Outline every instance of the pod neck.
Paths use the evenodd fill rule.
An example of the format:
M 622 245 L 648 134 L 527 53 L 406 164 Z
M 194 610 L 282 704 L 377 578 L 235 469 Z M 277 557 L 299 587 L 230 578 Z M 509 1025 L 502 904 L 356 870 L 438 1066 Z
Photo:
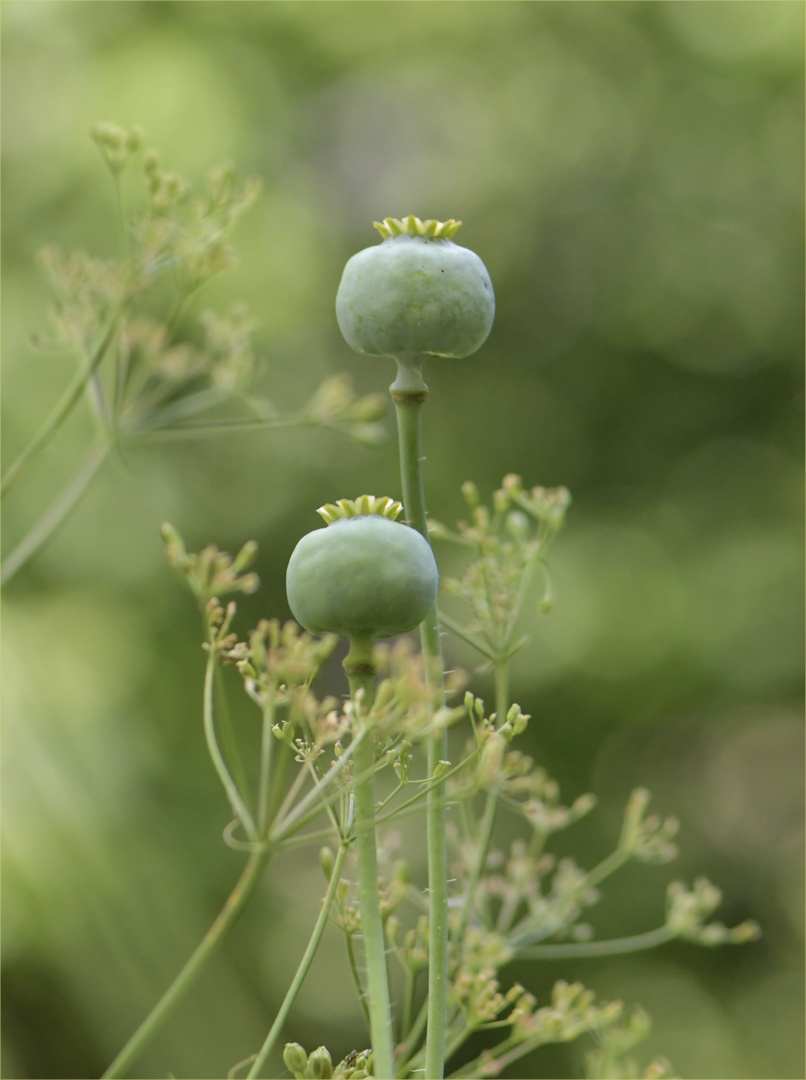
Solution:
M 429 389 L 424 380 L 422 371 L 427 355 L 420 353 L 411 353 L 396 357 L 397 369 L 397 377 L 390 387 L 390 392 L 395 403 L 414 402 L 423 402 L 428 395 Z

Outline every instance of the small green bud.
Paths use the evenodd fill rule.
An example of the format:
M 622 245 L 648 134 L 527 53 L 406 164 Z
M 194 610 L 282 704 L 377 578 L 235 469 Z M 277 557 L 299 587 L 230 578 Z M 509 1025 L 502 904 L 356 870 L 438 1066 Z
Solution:
M 305 1076 L 308 1061 L 308 1057 L 303 1047 L 298 1043 L 287 1043 L 284 1048 L 283 1053 L 283 1061 L 286 1066 L 294 1075 L 297 1080 Z
M 437 780 L 445 776 L 451 767 L 450 761 L 444 760 L 440 760 L 435 767 L 432 775 L 432 779 Z
M 334 857 L 330 848 L 325 846 L 320 849 L 319 857 L 321 866 L 327 881 L 331 879 L 334 867 Z
M 306 1075 L 313 1080 L 329 1080 L 332 1076 L 332 1059 L 326 1047 L 320 1046 L 309 1055 L 307 1066 Z
M 480 787 L 485 788 L 492 786 L 499 780 L 501 767 L 505 749 L 505 738 L 500 734 L 494 731 L 488 738 L 482 750 L 478 768 L 477 776 Z

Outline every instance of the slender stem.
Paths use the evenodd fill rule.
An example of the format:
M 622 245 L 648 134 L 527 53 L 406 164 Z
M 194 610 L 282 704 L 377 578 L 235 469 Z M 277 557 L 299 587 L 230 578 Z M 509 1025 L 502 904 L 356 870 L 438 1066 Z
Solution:
M 215 712 L 221 748 L 234 782 L 246 806 L 252 811 L 252 797 L 232 719 L 223 672 L 215 679 Z M 261 836 L 266 834 L 262 831 Z
M 439 622 L 489 659 L 493 660 L 495 655 L 493 651 L 486 643 L 482 642 L 467 632 L 458 622 L 441 610 L 438 613 Z
M 295 416 L 284 418 L 264 420 L 240 419 L 240 418 L 180 423 L 173 426 L 137 429 L 133 430 L 132 435 L 140 441 L 155 441 L 169 439 L 175 440 L 199 438 L 236 431 L 243 432 L 304 426 L 302 421 Z
M 215 728 L 213 703 L 216 668 L 216 656 L 212 642 L 209 649 L 204 682 L 203 715 L 205 736 L 209 753 L 230 802 L 232 809 L 243 824 L 246 834 L 256 844 L 259 838 L 254 821 L 228 769 L 218 744 Z
M 174 1009 L 187 991 L 196 981 L 213 952 L 237 919 L 254 892 L 264 868 L 271 857 L 272 849 L 267 845 L 253 851 L 239 880 L 216 919 L 201 942 L 172 983 L 105 1072 L 103 1079 L 124 1077 L 135 1062 L 148 1047 L 167 1021 Z
M 115 333 L 120 315 L 118 310 L 112 318 L 106 331 L 82 370 L 78 372 L 37 435 L 8 469 L 0 486 L 0 494 L 5 495 L 26 466 L 45 446 L 66 419 L 81 397 L 82 393 L 103 359 Z
M 367 975 L 371 1040 L 374 1058 L 373 1075 L 380 1080 L 394 1080 L 394 1049 L 383 924 L 379 905 L 377 852 L 375 829 L 374 756 L 371 734 L 359 741 L 353 757 L 357 774 L 367 773 L 366 777 L 355 785 L 356 850 L 358 855 L 358 878 L 362 933 Z M 374 670 L 371 659 L 371 644 L 352 640 L 350 651 L 344 661 L 353 700 L 363 691 L 362 708 L 369 709 L 374 692 Z
M 654 930 L 622 938 L 598 941 L 550 944 L 522 949 L 517 952 L 517 959 L 536 959 L 543 960 L 568 959 L 607 956 L 640 951 L 668 943 L 678 936 L 666 925 Z
M 326 894 L 309 942 L 299 966 L 270 1030 L 247 1076 L 247 1080 L 253 1080 L 258 1077 L 281 1031 L 282 1027 L 306 977 L 326 927 L 339 884 L 341 871 L 349 843 L 343 840 L 340 845 L 334 862 Z
M 499 789 L 493 789 L 488 793 L 480 831 L 476 859 L 462 911 L 456 941 L 461 941 L 473 911 L 476 891 L 483 875 L 491 843 L 500 797 Z M 507 659 L 495 659 L 495 680 L 496 720 L 499 725 L 503 723 L 509 708 L 509 665 Z
M 410 1071 L 408 1067 L 415 1049 L 421 1039 L 426 1026 L 428 1007 L 427 997 L 423 1003 L 405 1041 L 398 1048 L 398 1077 Z
M 461 948 L 461 943 L 473 912 L 476 892 L 484 871 L 493 833 L 498 805 L 498 791 L 493 791 L 488 794 L 478 840 L 475 863 L 462 909 L 459 925 L 456 931 L 456 938 L 457 946 Z
M 411 966 L 406 966 L 404 979 L 403 1004 L 403 1009 L 400 1032 L 401 1042 L 409 1033 L 412 1026 L 416 984 L 416 973 Z
M 428 1022 L 426 1042 L 425 1080 L 441 1080 L 443 1074 L 447 1016 L 448 908 L 447 900 L 448 865 L 445 817 L 445 780 L 429 791 L 427 802 L 428 879 L 430 898 L 428 991 Z M 427 518 L 422 463 L 421 409 L 428 391 L 420 373 L 424 357 L 412 357 L 406 361 L 398 360 L 398 377 L 391 389 L 397 416 L 403 502 L 408 522 L 428 540 Z M 421 624 L 421 639 L 428 677 L 441 688 L 444 670 L 436 603 Z M 432 776 L 439 762 L 447 758 L 447 734 L 443 732 L 429 739 L 427 749 L 428 775 Z
M 510 945 L 519 952 L 522 947 L 537 944 L 567 926 L 567 920 L 562 918 L 549 919 L 541 925 L 534 925 L 533 917 L 529 916 L 514 928 L 515 934 L 510 940 Z M 576 890 L 578 895 L 596 886 L 623 866 L 631 857 L 631 851 L 619 847 L 588 872 L 580 882 Z
M 367 1001 L 367 994 L 362 984 L 356 960 L 352 937 L 350 933 L 345 933 L 346 946 L 351 973 L 365 1020 L 369 1029 L 370 1023 L 370 1016 Z
M 6 584 L 44 544 L 64 521 L 77 504 L 91 483 L 109 453 L 112 444 L 105 440 L 90 451 L 76 475 L 4 561 L 0 573 L 0 584 Z
M 273 734 L 272 729 L 274 722 L 274 702 L 270 700 L 263 703 L 259 782 L 258 791 L 258 831 L 260 835 L 265 835 L 269 822 L 270 775 L 273 744 L 276 740 Z
M 341 792 L 337 791 L 323 798 L 322 793 L 348 765 L 358 748 L 364 740 L 363 734 L 359 734 L 340 757 L 336 759 L 322 778 L 300 801 L 295 807 L 286 814 L 269 815 L 270 821 L 281 818 L 272 833 L 273 839 L 278 842 L 291 835 L 321 813 L 325 802 L 335 800 L 341 797 Z M 315 813 L 308 815 L 309 810 L 315 803 L 319 803 Z

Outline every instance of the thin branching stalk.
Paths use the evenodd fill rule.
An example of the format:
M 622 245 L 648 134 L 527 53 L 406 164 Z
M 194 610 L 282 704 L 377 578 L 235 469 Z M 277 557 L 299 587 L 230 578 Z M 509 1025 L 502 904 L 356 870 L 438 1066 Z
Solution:
M 46 542 L 65 520 L 78 503 L 90 485 L 103 464 L 113 444 L 106 439 L 90 451 L 79 470 L 67 486 L 54 501 L 47 510 L 3 562 L 0 574 L 0 584 L 6 585 L 13 577 Z
M 157 1036 L 184 995 L 197 980 L 215 950 L 237 919 L 253 894 L 273 850 L 268 844 L 254 849 L 239 880 L 218 916 L 203 939 L 176 978 L 126 1044 L 103 1075 L 104 1080 L 124 1077 Z
M 253 818 L 229 770 L 219 747 L 215 727 L 213 702 L 217 660 L 214 643 L 210 642 L 204 682 L 203 713 L 204 731 L 209 753 L 229 800 L 233 811 L 240 820 L 249 839 L 254 843 L 258 843 L 259 835 Z
M 670 927 L 665 925 L 650 931 L 617 939 L 583 942 L 563 942 L 555 944 L 540 945 L 519 950 L 517 954 L 517 959 L 529 959 L 546 960 L 588 958 L 617 955 L 646 950 L 670 942 L 678 936 Z
M 36 436 L 9 468 L 3 477 L 0 492 L 4 496 L 12 486 L 23 470 L 46 445 L 59 429 L 80 399 L 85 389 L 103 360 L 116 332 L 121 312 L 117 311 L 111 320 L 107 329 L 83 368 L 78 372 Z
M 328 886 L 315 926 L 300 964 L 267 1036 L 247 1076 L 247 1080 L 253 1080 L 259 1076 L 280 1034 L 282 1027 L 307 975 L 323 935 L 338 888 L 342 866 L 349 846 L 349 841 L 341 840 L 334 862 Z

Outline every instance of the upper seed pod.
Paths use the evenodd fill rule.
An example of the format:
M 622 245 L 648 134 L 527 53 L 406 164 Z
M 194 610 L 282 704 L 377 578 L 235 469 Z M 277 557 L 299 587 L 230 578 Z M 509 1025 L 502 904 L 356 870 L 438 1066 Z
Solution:
M 452 242 L 451 238 L 462 222 L 423 221 L 411 215 L 403 219 L 386 218 L 383 223 L 373 223 L 384 238 L 382 243 L 357 253 L 347 262 L 337 294 L 336 311 L 339 327 L 348 344 L 359 352 L 400 358 L 416 354 L 462 358 L 474 353 L 485 341 L 493 324 L 495 305 L 492 283 L 483 261 L 473 252 Z
M 289 605 L 297 621 L 312 634 L 337 633 L 354 640 L 391 637 L 414 629 L 423 619 L 435 601 L 439 574 L 429 543 L 415 530 L 394 520 L 403 508 L 392 500 L 365 496 L 350 503 L 346 499 L 319 509 L 328 524 L 327 528 L 315 530 L 301 538 L 289 561 L 286 580 Z

